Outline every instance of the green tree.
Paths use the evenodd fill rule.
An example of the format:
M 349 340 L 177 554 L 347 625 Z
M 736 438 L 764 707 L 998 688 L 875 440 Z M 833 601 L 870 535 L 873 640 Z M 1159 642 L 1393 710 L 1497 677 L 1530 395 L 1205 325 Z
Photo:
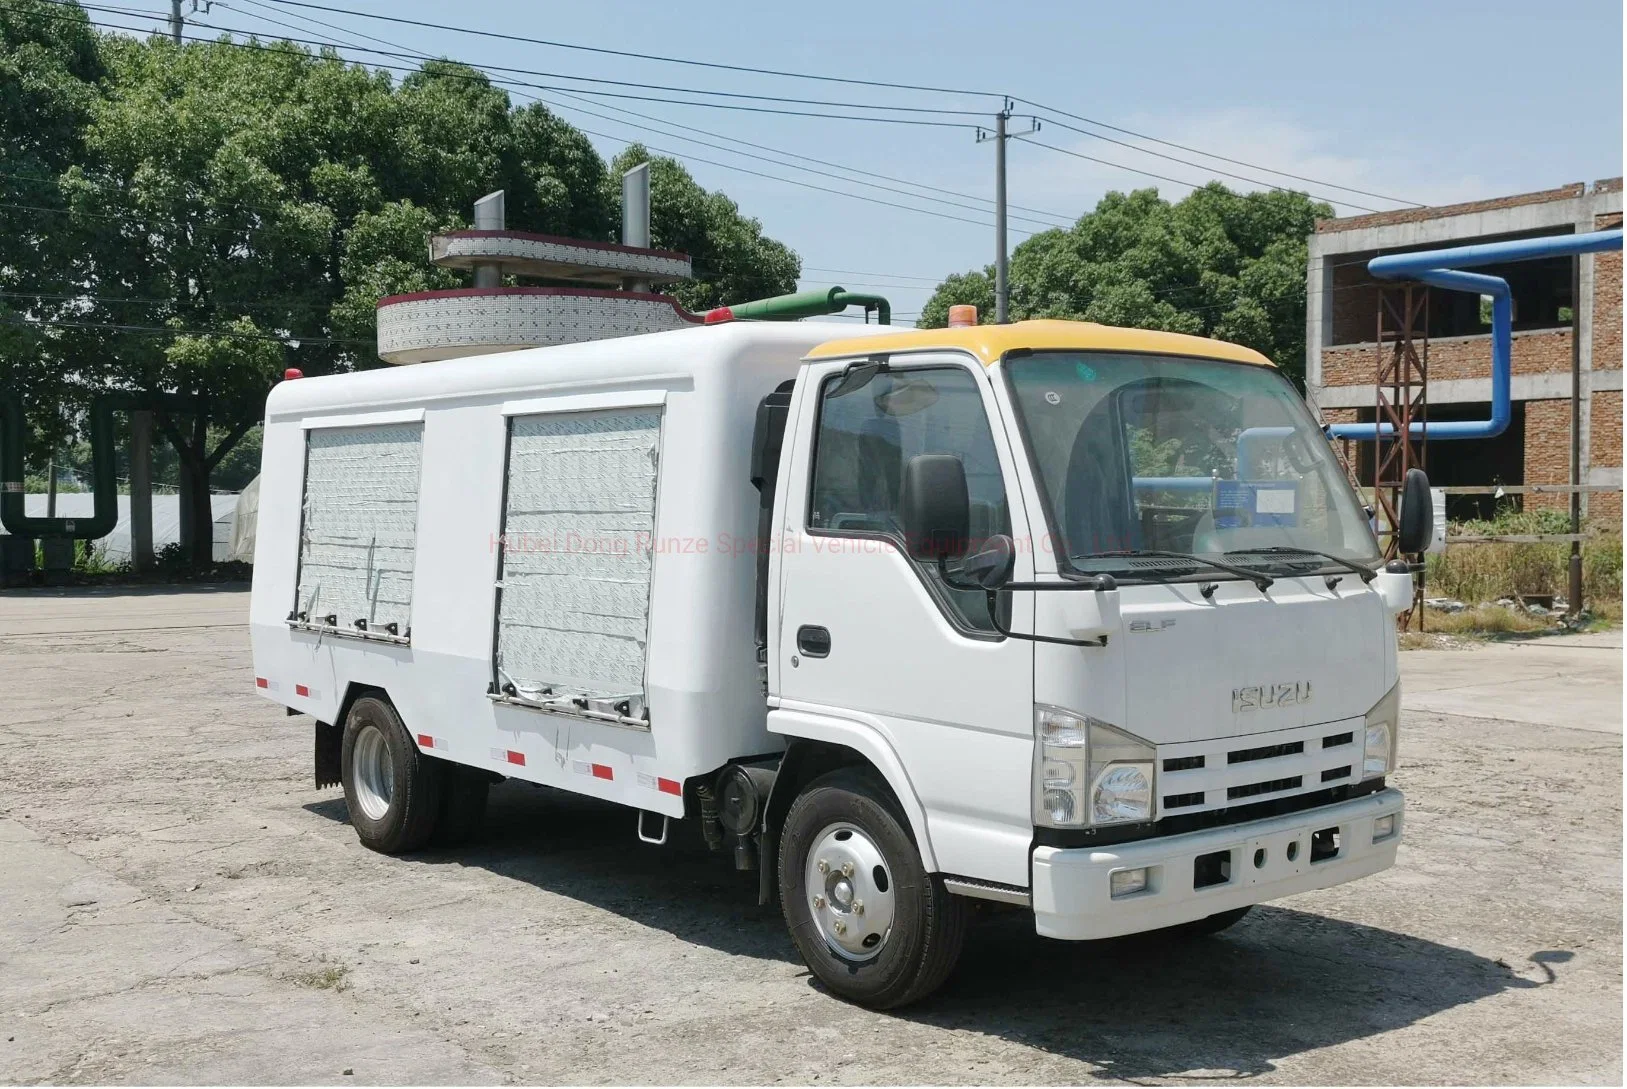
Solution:
M 16 0 L 0 8 L 0 389 L 20 390 L 34 434 L 29 445 L 36 452 L 58 447 L 70 432 L 75 383 L 87 337 L 69 322 L 74 316 L 70 298 L 86 273 L 84 249 L 68 229 L 59 175 L 84 155 L 84 133 L 103 73 L 95 35 L 82 11 L 36 0 Z
M 1331 208 L 1298 192 L 1235 193 L 1215 182 L 1174 203 L 1162 200 L 1154 189 L 1109 194 L 1070 228 L 1047 231 L 1029 238 L 1013 250 L 1010 272 L 1012 318 L 1068 318 L 1209 336 L 1250 346 L 1264 353 L 1297 382 L 1303 384 L 1306 239 L 1318 217 L 1331 215 Z M 950 304 L 976 304 L 983 321 L 993 318 L 993 269 L 947 277 L 922 309 L 920 326 L 944 326 Z
M 94 34 L 78 7 L 34 0 L 0 5 L 0 220 L 0 381 L 25 388 L 56 449 L 97 390 L 194 394 L 204 408 L 194 416 L 160 415 L 159 425 L 180 467 L 192 522 L 207 526 L 209 481 L 263 414 L 264 396 L 289 365 L 313 375 L 377 365 L 375 306 L 382 295 L 460 285 L 461 275 L 427 265 L 425 240 L 432 232 L 460 227 L 477 197 L 504 188 L 511 228 L 608 241 L 619 233 L 619 171 L 648 156 L 632 147 L 611 171 L 584 135 L 538 104 L 516 108 L 482 73 L 451 61 L 430 61 L 402 80 L 288 43 L 192 43 Z M 678 289 L 682 301 L 694 308 L 793 289 L 798 259 L 721 193 L 705 191 L 673 160 L 654 161 L 655 244 L 692 253 L 701 279 Z M 208 533 L 194 534 L 195 560 L 208 562 Z M 40 209 L 19 217 L 12 206 Z

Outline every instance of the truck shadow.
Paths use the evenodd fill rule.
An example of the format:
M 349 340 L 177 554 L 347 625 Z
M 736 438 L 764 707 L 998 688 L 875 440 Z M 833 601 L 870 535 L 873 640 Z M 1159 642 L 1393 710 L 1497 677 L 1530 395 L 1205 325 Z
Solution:
M 1126 1079 L 1187 1077 L 1221 1081 L 1269 1073 L 1283 1057 L 1385 1033 L 1460 1005 L 1550 982 L 1572 954 L 1554 950 L 1532 952 L 1528 963 L 1513 966 L 1406 934 L 1283 907 L 1263 906 L 1221 936 L 1186 941 L 1147 936 L 1088 943 L 1057 942 L 1034 935 L 1031 918 L 1014 909 L 980 909 L 958 969 L 942 991 L 915 1007 L 878 1016 L 994 1037 L 1098 1066 L 1101 1074 Z M 638 843 L 626 809 L 512 781 L 494 789 L 486 834 L 465 848 L 425 851 L 402 861 L 476 867 L 604 909 L 691 943 L 744 957 L 798 963 L 777 908 L 756 907 L 756 874 L 732 872 L 726 859 L 678 836 L 664 848 Z M 348 819 L 342 797 L 305 807 L 332 820 Z

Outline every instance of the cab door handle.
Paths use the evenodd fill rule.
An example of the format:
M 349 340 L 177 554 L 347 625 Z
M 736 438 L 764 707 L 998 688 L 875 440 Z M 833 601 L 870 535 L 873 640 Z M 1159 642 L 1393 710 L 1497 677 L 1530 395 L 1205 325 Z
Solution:
M 822 658 L 829 655 L 831 647 L 831 635 L 826 627 L 813 625 L 802 625 L 797 632 L 797 647 L 802 654 L 811 658 Z

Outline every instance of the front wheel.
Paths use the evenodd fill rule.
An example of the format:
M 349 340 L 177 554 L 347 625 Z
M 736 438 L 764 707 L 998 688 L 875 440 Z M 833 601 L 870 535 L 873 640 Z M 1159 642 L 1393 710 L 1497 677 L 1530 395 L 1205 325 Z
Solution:
M 916 846 L 888 791 L 869 774 L 843 769 L 815 780 L 797 798 L 786 817 L 779 852 L 779 884 L 785 919 L 804 962 L 820 982 L 843 998 L 876 1009 L 899 1007 L 928 995 L 943 983 L 960 957 L 967 917 L 965 902 L 946 891 L 941 880 L 925 872 Z

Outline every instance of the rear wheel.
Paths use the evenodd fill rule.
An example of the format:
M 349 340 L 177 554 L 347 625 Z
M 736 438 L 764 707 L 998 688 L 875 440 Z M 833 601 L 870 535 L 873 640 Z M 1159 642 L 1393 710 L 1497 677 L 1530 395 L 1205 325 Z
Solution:
M 398 714 L 388 701 L 377 697 L 363 697 L 355 701 L 346 720 L 341 753 L 342 781 L 352 824 L 364 846 L 390 855 L 423 848 L 433 831 L 441 802 L 445 766 L 420 752 L 410 738 Z
M 925 872 L 917 848 L 888 791 L 870 775 L 844 769 L 817 779 L 798 796 L 786 817 L 779 852 L 779 883 L 784 916 L 803 960 L 820 982 L 841 997 L 872 1008 L 891 1008 L 914 1002 L 938 988 L 952 971 L 961 951 L 967 916 L 965 902 L 947 892 L 940 879 Z

